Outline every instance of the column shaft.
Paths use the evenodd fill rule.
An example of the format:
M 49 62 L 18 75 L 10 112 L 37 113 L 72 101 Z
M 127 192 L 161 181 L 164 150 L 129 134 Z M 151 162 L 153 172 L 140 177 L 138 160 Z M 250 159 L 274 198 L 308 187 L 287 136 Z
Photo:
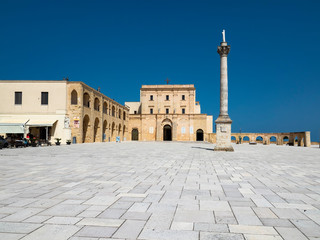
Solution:
M 220 59 L 220 115 L 225 116 L 229 115 L 228 114 L 228 81 L 227 62 L 227 56 L 221 56 Z

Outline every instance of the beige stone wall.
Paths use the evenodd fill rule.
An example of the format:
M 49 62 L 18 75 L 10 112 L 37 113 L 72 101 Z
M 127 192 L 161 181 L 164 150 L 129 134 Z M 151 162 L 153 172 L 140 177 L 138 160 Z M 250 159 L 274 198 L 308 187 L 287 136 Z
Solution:
M 81 82 L 68 82 L 67 98 L 68 108 L 68 114 L 70 118 L 71 133 L 72 137 L 77 137 L 77 143 L 88 142 L 116 141 L 116 137 L 119 136 L 121 141 L 128 140 L 129 113 L 129 109 L 109 98 L 100 92 Z M 75 95 L 75 91 L 77 95 L 77 103 L 72 105 L 72 95 Z M 84 97 L 85 95 L 89 96 L 89 107 L 85 105 Z M 105 139 L 102 138 L 105 134 Z
M 70 139 L 70 128 L 65 126 L 64 122 L 67 117 L 67 105 L 66 96 L 67 82 L 63 80 L 51 81 L 18 80 L 3 81 L 0 81 L 0 94 L 1 98 L 0 111 L 0 123 L 27 123 L 25 129 L 25 135 L 31 131 L 33 132 L 35 137 L 38 139 L 40 138 L 40 133 L 39 131 L 40 127 L 47 127 L 52 130 L 48 132 L 50 142 L 55 142 L 55 138 L 61 138 L 61 142 L 65 143 L 67 139 Z M 48 105 L 41 105 L 41 92 L 48 92 Z M 22 104 L 15 104 L 15 92 L 22 92 Z M 5 133 L 1 133 L 2 136 Z
M 144 114 L 150 114 L 150 109 L 152 108 L 154 114 L 165 114 L 167 109 L 169 109 L 169 114 L 178 114 L 182 113 L 182 109 L 185 108 L 185 114 L 191 114 L 195 113 L 195 90 L 194 85 L 142 85 L 140 91 L 141 113 Z M 185 100 L 182 100 L 182 95 L 185 95 Z M 149 100 L 151 95 L 153 96 L 153 100 Z M 165 100 L 167 95 L 169 96 L 169 100 Z
M 24 113 L 33 114 L 66 114 L 66 81 L 5 81 L 1 80 L 0 83 L 0 92 L 1 100 L 0 109 L 0 113 L 15 114 L 26 114 Z M 48 92 L 48 105 L 41 105 L 41 92 Z M 22 92 L 22 104 L 16 105 L 15 102 L 15 92 Z
M 290 145 L 303 146 L 307 147 L 311 146 L 311 140 L 310 133 L 311 132 L 308 131 L 304 132 L 298 132 L 276 133 L 232 133 L 231 136 L 233 142 L 239 143 L 239 138 L 241 135 L 242 141 L 242 143 L 254 142 L 261 143 L 268 145 L 274 143 L 278 145 L 282 145 L 287 143 Z M 208 141 L 212 143 L 216 143 L 216 133 L 210 133 L 208 136 Z M 277 141 L 275 142 L 271 142 L 270 139 L 273 138 Z M 284 138 L 288 138 L 288 141 L 284 141 Z M 244 140 L 245 137 L 249 139 L 250 140 Z M 260 139 L 261 136 L 262 140 L 257 140 Z
M 125 102 L 125 106 L 129 107 L 129 114 L 140 114 L 141 112 L 141 103 L 139 102 Z
M 130 113 L 129 130 L 130 135 L 133 129 L 138 129 L 139 133 L 139 141 L 163 141 L 163 126 L 169 124 L 172 128 L 172 141 L 196 141 L 196 133 L 199 129 L 203 130 L 204 136 L 204 140 L 207 141 L 207 129 L 211 127 L 207 127 L 207 115 L 203 114 L 196 115 L 194 114 L 179 114 L 172 115 L 160 114 L 146 114 L 138 115 L 140 114 L 132 115 Z
M 125 103 L 130 106 L 130 110 L 129 133 L 130 140 L 132 137 L 132 130 L 136 128 L 139 132 L 139 141 L 164 141 L 164 126 L 167 125 L 171 127 L 172 141 L 197 141 L 197 130 L 203 131 L 203 140 L 207 141 L 207 133 L 212 132 L 212 116 L 208 116 L 200 113 L 200 104 L 195 102 L 195 90 L 194 85 L 142 85 L 140 92 L 140 102 Z M 134 115 L 132 110 L 136 110 L 139 105 L 142 114 L 139 111 Z M 153 109 L 153 114 L 150 113 L 150 109 Z M 169 114 L 166 113 L 166 109 L 169 109 Z M 181 109 L 186 109 L 184 114 Z M 169 95 L 169 99 L 165 97 Z

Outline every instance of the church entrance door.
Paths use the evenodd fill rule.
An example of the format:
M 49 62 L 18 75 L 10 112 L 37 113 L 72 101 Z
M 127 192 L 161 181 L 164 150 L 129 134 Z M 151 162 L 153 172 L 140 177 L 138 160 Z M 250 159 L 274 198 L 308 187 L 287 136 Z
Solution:
M 196 133 L 196 140 L 199 141 L 203 141 L 204 140 L 203 135 L 203 130 L 202 129 L 198 129 Z
M 163 140 L 166 141 L 172 141 L 172 127 L 169 125 L 165 125 L 163 128 Z
M 132 141 L 138 141 L 139 137 L 139 134 L 138 129 L 132 129 Z

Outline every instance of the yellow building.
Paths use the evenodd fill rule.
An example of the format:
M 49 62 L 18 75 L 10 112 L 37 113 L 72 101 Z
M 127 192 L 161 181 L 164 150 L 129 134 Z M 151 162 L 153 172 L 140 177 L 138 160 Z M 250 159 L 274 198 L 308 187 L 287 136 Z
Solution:
M 54 142 L 56 138 L 61 138 L 61 142 L 64 143 L 68 140 L 76 141 L 77 143 L 90 142 L 115 141 L 117 136 L 121 141 L 127 139 L 128 113 L 128 109 L 124 106 L 107 97 L 99 91 L 92 88 L 81 82 L 70 82 L 66 80 L 46 81 L 6 81 L 2 80 L 0 83 L 0 135 L 10 135 L 14 134 L 23 137 L 30 133 L 34 136 L 41 142 Z
M 140 92 L 140 102 L 126 102 L 125 105 L 129 107 L 129 133 L 131 136 L 131 140 L 148 141 L 207 141 L 208 133 L 212 133 L 213 120 L 212 117 L 205 114 L 201 114 L 200 106 L 199 102 L 196 102 L 195 88 L 193 84 L 188 85 L 142 85 Z

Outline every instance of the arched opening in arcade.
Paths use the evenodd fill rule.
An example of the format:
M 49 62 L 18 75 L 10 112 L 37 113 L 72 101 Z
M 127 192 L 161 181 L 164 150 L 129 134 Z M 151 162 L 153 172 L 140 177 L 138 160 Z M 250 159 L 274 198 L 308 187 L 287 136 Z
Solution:
M 107 114 L 108 110 L 108 106 L 107 102 L 104 102 L 103 107 L 103 113 Z
M 107 121 L 105 120 L 103 124 L 103 141 L 106 141 L 107 137 Z
M 94 138 L 93 140 L 94 142 L 99 141 L 100 134 L 99 133 L 99 120 L 100 119 L 96 118 L 94 124 Z
M 244 136 L 242 140 L 243 143 L 249 143 L 250 141 L 249 137 L 248 136 Z
M 83 96 L 83 106 L 90 108 L 90 97 L 88 93 L 84 93 Z
M 283 139 L 283 144 L 288 144 L 289 142 L 289 137 L 288 136 L 284 136 Z
M 73 90 L 71 93 L 71 105 L 77 105 L 78 99 L 78 95 L 76 90 Z
M 298 137 L 297 135 L 294 139 L 294 146 L 297 145 L 298 145 Z
M 166 124 L 163 128 L 163 140 L 166 141 L 172 141 L 172 128 L 171 126 L 167 124 L 167 126 Z
M 236 143 L 236 137 L 235 136 L 231 136 L 231 142 Z
M 89 137 L 88 135 L 90 127 L 90 120 L 88 115 L 85 115 L 84 119 L 83 120 L 83 143 L 88 142 L 89 142 Z
M 121 135 L 122 128 L 121 124 L 119 124 L 118 129 L 118 133 L 117 138 L 118 136 L 119 140 L 122 140 L 121 136 L 122 134 Z
M 122 135 L 123 142 L 125 140 L 125 136 L 126 126 L 124 124 L 123 129 L 123 137 Z
M 95 98 L 94 103 L 94 110 L 99 111 L 100 111 L 100 102 L 98 98 Z
M 115 129 L 115 124 L 113 121 L 111 128 L 111 141 L 114 141 Z
M 196 141 L 203 141 L 204 139 L 204 133 L 202 129 L 198 129 L 196 132 Z
M 137 128 L 133 128 L 135 129 L 132 129 L 131 136 L 131 140 L 134 141 L 138 141 L 139 139 L 139 132 Z
M 276 144 L 277 142 L 277 138 L 275 136 L 271 136 L 270 139 L 270 144 Z
M 259 143 L 263 143 L 263 137 L 259 136 L 256 138 L 256 142 Z

